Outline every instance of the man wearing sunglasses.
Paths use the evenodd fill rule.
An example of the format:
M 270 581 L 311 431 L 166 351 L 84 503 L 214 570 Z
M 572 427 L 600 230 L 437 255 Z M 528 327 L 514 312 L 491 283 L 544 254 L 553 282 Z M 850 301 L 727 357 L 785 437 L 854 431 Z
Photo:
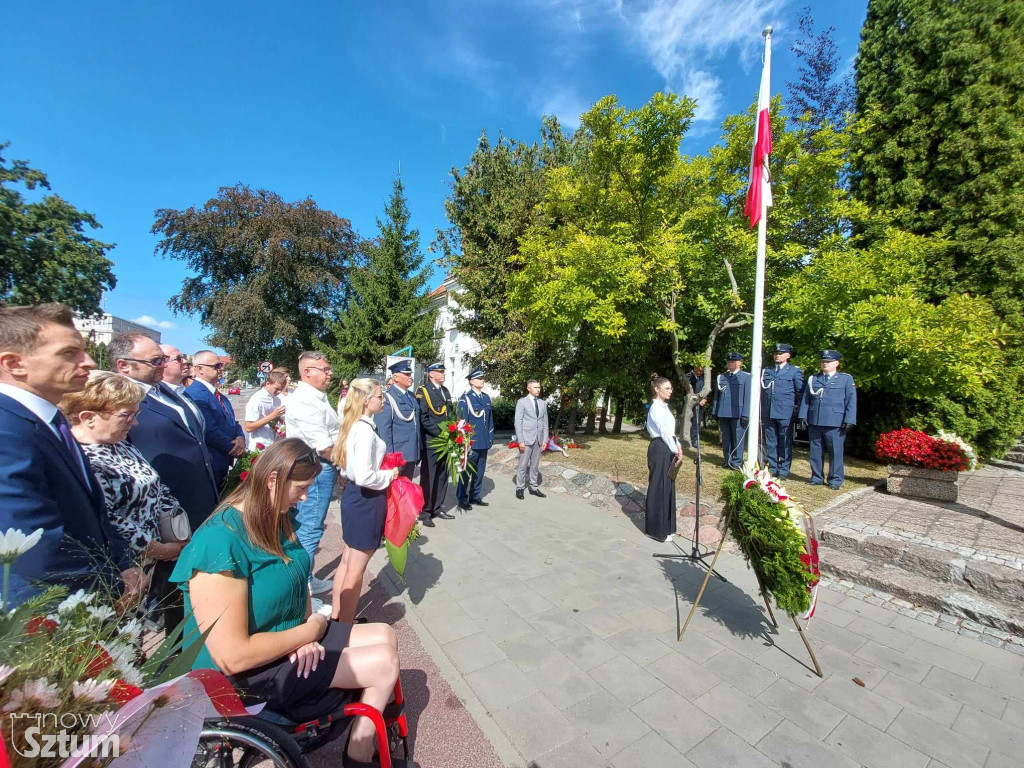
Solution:
M 185 390 L 187 394 L 199 408 L 205 419 L 205 440 L 210 453 L 213 470 L 218 489 L 222 488 L 228 470 L 234 459 L 246 452 L 244 433 L 235 417 L 232 405 L 216 388 L 224 367 L 218 355 L 209 349 L 195 353 L 193 365 L 194 382 Z
M 163 369 L 162 380 L 168 387 L 181 397 L 182 401 L 190 408 L 200 422 L 204 422 L 204 418 L 199 409 L 185 394 L 186 387 L 183 383 L 186 377 L 192 377 L 192 371 L 190 358 L 182 353 L 178 348 L 170 345 L 160 344 L 160 350 L 169 358 Z

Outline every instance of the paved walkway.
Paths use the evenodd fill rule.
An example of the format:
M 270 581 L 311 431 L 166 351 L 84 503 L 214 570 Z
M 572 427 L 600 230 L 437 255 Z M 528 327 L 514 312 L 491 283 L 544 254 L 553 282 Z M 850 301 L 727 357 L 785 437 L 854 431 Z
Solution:
M 399 600 L 407 621 L 506 765 L 531 768 L 670 767 L 848 766 L 942 768 L 1020 766 L 1024 744 L 1024 656 L 934 627 L 826 588 L 808 634 L 826 673 L 824 681 L 815 676 L 791 621 L 773 631 L 757 596 L 754 578 L 740 557 L 724 554 L 718 568 L 729 582 L 714 581 L 682 643 L 676 641 L 676 628 L 697 590 L 703 571 L 687 562 L 652 558 L 673 548 L 647 539 L 626 516 L 564 495 L 518 502 L 508 479 L 498 478 L 499 487 L 486 497 L 491 505 L 440 523 L 415 545 Z M 391 590 L 399 589 L 386 568 L 381 576 Z M 454 755 L 461 748 L 455 737 L 447 745 Z M 423 764 L 425 768 L 447 768 L 442 761 Z

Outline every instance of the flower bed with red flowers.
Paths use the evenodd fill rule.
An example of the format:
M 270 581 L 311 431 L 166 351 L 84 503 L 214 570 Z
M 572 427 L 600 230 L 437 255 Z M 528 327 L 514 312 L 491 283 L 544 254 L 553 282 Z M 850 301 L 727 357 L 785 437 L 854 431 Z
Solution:
M 900 429 L 880 435 L 875 445 L 876 456 L 883 461 L 942 471 L 964 471 L 970 467 L 970 458 L 961 446 L 956 443 L 930 436 L 917 430 L 909 429 Z

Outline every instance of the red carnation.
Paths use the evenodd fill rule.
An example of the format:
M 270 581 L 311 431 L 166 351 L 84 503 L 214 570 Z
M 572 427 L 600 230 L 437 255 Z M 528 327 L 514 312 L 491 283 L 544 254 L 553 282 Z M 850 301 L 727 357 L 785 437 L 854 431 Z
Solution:
M 460 435 L 455 438 L 455 443 L 459 445 L 463 444 L 464 440 L 464 438 Z
M 43 616 L 36 616 L 29 620 L 26 625 L 26 630 L 29 635 L 37 635 L 41 629 L 47 635 L 52 635 L 58 628 L 58 623 L 52 619 L 47 618 Z
M 253 455 L 249 460 L 250 468 L 254 465 L 259 457 L 258 455 Z
M 94 645 L 94 650 L 99 652 L 94 658 L 90 660 L 82 677 L 83 680 L 96 677 L 102 672 L 113 665 L 113 660 L 104 648 L 98 645 Z
M 143 693 L 142 689 L 125 682 L 124 680 L 118 679 L 111 688 L 107 698 L 122 705 Z
M 241 471 L 239 474 L 240 481 L 244 481 L 248 478 L 249 472 L 245 471 Z
M 256 448 L 259 452 L 260 451 L 264 450 L 266 447 L 266 445 L 260 442 L 256 443 Z
M 450 432 L 454 432 L 457 430 L 457 426 L 454 424 L 449 424 L 448 427 L 448 431 Z

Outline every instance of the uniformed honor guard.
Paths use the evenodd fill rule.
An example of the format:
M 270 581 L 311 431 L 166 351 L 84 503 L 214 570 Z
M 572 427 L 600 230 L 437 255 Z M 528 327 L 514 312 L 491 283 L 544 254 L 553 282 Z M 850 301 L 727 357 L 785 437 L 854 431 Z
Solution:
M 418 401 L 421 431 L 420 446 L 421 453 L 420 482 L 424 497 L 424 507 L 419 519 L 426 527 L 434 527 L 433 518 L 454 519 L 454 515 L 443 512 L 443 508 L 449 481 L 448 471 L 445 465 L 439 462 L 434 450 L 429 445 L 429 439 L 440 434 L 440 425 L 455 416 L 455 408 L 448 389 L 443 386 L 445 378 L 445 367 L 443 362 L 437 361 L 426 368 L 427 382 L 418 388 L 415 396 Z
M 374 415 L 374 421 L 379 435 L 385 442 L 388 453 L 401 452 L 406 462 L 401 469 L 399 474 L 409 479 L 413 478 L 416 466 L 421 456 L 420 416 L 419 405 L 411 389 L 413 382 L 413 370 L 409 360 L 400 360 L 389 367 L 392 384 L 384 392 L 383 409 Z
M 489 396 L 483 392 L 484 382 L 483 370 L 478 366 L 466 376 L 471 388 L 460 397 L 458 403 L 459 415 L 470 423 L 474 431 L 468 464 L 471 469 L 461 474 L 457 490 L 457 496 L 460 508 L 469 511 L 473 504 L 488 507 L 488 503 L 482 500 L 482 485 L 487 463 L 488 451 L 493 444 L 494 426 L 492 402 Z
M 795 418 L 802 394 L 804 381 L 803 370 L 789 363 L 794 350 L 789 344 L 775 344 L 773 352 L 775 365 L 764 368 L 761 374 L 761 415 L 764 433 L 764 449 L 768 465 L 772 474 L 782 480 L 788 477 L 791 466 Z
M 725 467 L 732 469 L 741 469 L 745 451 L 745 434 L 749 421 L 751 377 L 749 373 L 742 370 L 742 355 L 738 353 L 730 353 L 727 357 L 727 370 L 716 377 L 716 394 L 714 413 L 719 422 Z
M 845 436 L 848 428 L 856 423 L 856 391 L 853 376 L 838 371 L 841 354 L 834 350 L 823 350 L 820 354 L 822 372 L 808 377 L 800 403 L 798 429 L 807 426 L 810 444 L 810 460 L 811 474 L 810 485 L 822 485 L 824 481 L 823 472 L 823 453 L 827 454 L 829 463 L 828 484 L 834 490 L 839 490 L 845 478 L 844 457 Z

